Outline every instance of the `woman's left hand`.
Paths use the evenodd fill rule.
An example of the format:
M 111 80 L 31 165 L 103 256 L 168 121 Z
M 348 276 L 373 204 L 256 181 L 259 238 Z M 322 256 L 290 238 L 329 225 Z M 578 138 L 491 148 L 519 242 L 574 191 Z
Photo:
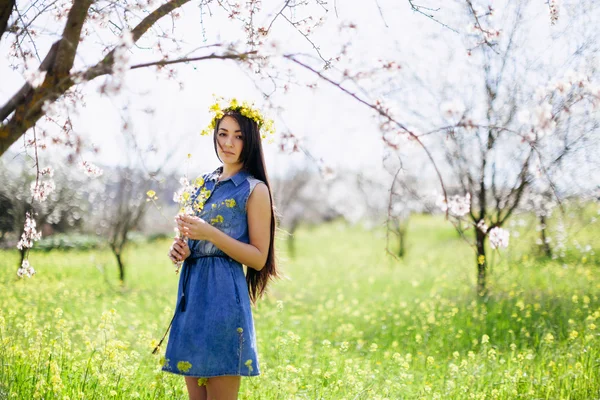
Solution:
M 180 233 L 184 236 L 194 240 L 209 240 L 210 233 L 214 228 L 213 226 L 207 223 L 202 219 L 198 217 L 194 216 L 184 215 L 177 215 L 176 220 Z

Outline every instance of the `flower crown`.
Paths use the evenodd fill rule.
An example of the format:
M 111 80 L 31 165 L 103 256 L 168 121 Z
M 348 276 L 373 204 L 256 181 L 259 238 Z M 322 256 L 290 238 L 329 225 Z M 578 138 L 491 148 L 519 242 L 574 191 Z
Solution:
M 240 104 L 236 98 L 233 98 L 227 101 L 222 97 L 216 97 L 215 103 L 210 106 L 209 111 L 214 115 L 208 127 L 201 131 L 201 135 L 208 135 L 212 133 L 217 125 L 217 121 L 224 117 L 226 112 L 231 111 L 236 112 L 256 122 L 261 133 L 262 140 L 266 138 L 267 134 L 272 136 L 275 132 L 274 124 L 273 120 L 265 118 L 258 109 L 254 107 L 254 104 L 244 101 Z

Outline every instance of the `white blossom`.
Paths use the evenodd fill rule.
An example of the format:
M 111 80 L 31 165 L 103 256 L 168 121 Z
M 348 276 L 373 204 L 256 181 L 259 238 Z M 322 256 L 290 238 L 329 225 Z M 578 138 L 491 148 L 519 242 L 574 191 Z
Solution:
M 188 178 L 184 176 L 179 179 L 179 182 L 183 188 L 187 189 L 190 185 Z
M 180 189 L 180 190 L 174 192 L 173 199 L 174 202 L 177 203 L 183 203 L 183 197 L 184 189 Z
M 37 232 L 36 227 L 36 223 L 29 212 L 26 213 L 26 218 L 24 226 L 24 231 L 19 242 L 18 241 L 17 247 L 20 251 L 26 248 L 30 248 L 33 246 L 33 242 L 39 240 L 41 237 L 41 232 Z
M 488 227 L 486 224 L 484 219 L 481 219 L 477 224 L 477 228 L 482 232 L 485 234 L 487 232 L 488 228 Z
M 320 160 L 319 165 L 319 170 L 322 177 L 325 182 L 328 182 L 333 180 L 336 176 L 337 175 L 335 170 L 332 166 L 327 164 L 322 160 Z
M 54 171 L 52 167 L 48 166 L 40 170 L 40 175 L 45 176 L 43 175 L 48 175 L 51 179 L 54 175 Z
M 448 198 L 448 203 L 442 194 L 436 203 L 445 213 L 448 210 L 450 214 L 457 217 L 461 217 L 469 213 L 470 209 L 470 203 L 471 197 L 468 192 L 464 197 L 457 195 Z
M 17 274 L 19 278 L 20 277 L 26 276 L 30 278 L 35 274 L 35 272 L 34 268 L 30 265 L 28 260 L 23 260 L 21 267 L 17 270 Z
M 49 100 L 45 100 L 42 106 L 42 110 L 47 117 L 54 118 L 58 116 L 59 114 L 58 106 L 56 102 L 53 102 Z
M 128 30 L 124 30 L 122 33 L 120 42 L 121 46 L 129 48 L 133 46 L 134 44 L 132 32 Z
M 506 248 L 509 244 L 509 237 L 510 235 L 508 231 L 504 229 L 497 227 L 493 227 L 489 232 L 489 238 L 491 247 L 494 249 L 502 247 Z
M 470 34 L 476 34 L 479 30 L 479 29 L 476 24 L 472 23 L 468 23 L 470 24 L 467 24 L 466 28 L 465 28 L 467 33 Z
M 81 164 L 84 170 L 84 172 L 87 176 L 92 177 L 97 177 L 102 175 L 103 174 L 103 170 L 97 166 L 87 161 L 83 161 Z
M 559 11 L 558 7 L 557 0 L 549 0 L 548 2 L 550 18 L 551 24 L 554 25 L 558 21 L 559 15 Z
M 46 71 L 34 70 L 36 71 L 25 71 L 25 78 L 30 85 L 34 88 L 38 87 L 39 86 L 44 82 L 46 75 Z
M 46 180 L 41 180 L 32 182 L 30 187 L 31 193 L 34 199 L 40 202 L 44 202 L 48 197 L 55 189 L 55 183 L 51 178 Z
M 534 109 L 532 117 L 532 121 L 534 128 L 538 134 L 538 137 L 542 137 L 548 134 L 553 132 L 556 127 L 556 122 L 553 117 L 551 104 L 545 102 L 540 105 Z
M 282 43 L 279 40 L 275 39 L 275 35 L 271 34 L 260 44 L 257 50 L 257 57 L 264 58 L 268 60 L 273 57 L 280 57 L 284 55 Z

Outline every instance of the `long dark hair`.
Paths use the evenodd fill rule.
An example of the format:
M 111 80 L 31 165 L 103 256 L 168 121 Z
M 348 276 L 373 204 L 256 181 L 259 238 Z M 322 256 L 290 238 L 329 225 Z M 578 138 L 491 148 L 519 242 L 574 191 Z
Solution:
M 217 136 L 220 123 L 227 115 L 235 119 L 239 125 L 242 132 L 243 148 L 240 156 L 240 160 L 243 164 L 243 168 L 248 171 L 251 175 L 265 183 L 268 188 L 271 206 L 271 216 L 270 241 L 268 255 L 265 266 L 259 271 L 252 268 L 247 268 L 246 278 L 250 299 L 254 305 L 258 299 L 262 297 L 270 280 L 279 277 L 275 256 L 275 245 L 274 241 L 275 237 L 276 223 L 273 198 L 269 181 L 266 170 L 260 132 L 257 122 L 240 114 L 240 113 L 234 110 L 226 110 L 222 118 L 216 123 L 213 138 L 214 148 L 218 158 L 217 145 Z

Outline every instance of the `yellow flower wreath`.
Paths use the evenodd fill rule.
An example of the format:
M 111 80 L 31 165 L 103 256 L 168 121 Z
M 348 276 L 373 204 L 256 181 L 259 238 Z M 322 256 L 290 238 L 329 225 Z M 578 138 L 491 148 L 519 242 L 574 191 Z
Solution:
M 274 122 L 270 119 L 265 118 L 258 109 L 254 107 L 254 104 L 244 101 L 240 104 L 236 98 L 228 100 L 222 97 L 216 97 L 215 95 L 216 102 L 209 107 L 209 112 L 213 114 L 213 117 L 208 127 L 201 131 L 201 135 L 210 135 L 214 130 L 218 121 L 222 118 L 227 111 L 235 111 L 246 117 L 255 121 L 258 125 L 262 139 L 264 139 L 275 134 Z

